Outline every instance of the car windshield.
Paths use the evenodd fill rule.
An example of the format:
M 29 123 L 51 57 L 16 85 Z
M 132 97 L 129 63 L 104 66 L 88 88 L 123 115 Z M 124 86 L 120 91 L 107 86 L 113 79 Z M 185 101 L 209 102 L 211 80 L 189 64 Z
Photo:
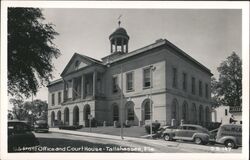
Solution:
M 34 123 L 38 124 L 44 124 L 48 123 L 44 120 L 39 120 Z

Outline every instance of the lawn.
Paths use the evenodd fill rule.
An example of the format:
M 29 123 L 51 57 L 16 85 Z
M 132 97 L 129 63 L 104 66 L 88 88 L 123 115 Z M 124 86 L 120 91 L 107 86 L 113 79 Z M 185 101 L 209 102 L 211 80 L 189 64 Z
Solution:
M 129 137 L 140 137 L 146 135 L 147 135 L 147 134 L 144 127 L 134 126 L 127 128 L 123 128 L 123 135 Z M 112 135 L 117 135 L 119 136 L 121 132 L 121 128 L 116 128 L 112 126 L 107 126 L 109 127 L 99 127 L 91 128 L 91 132 L 96 133 Z M 90 132 L 90 128 L 87 127 L 87 128 L 78 129 L 77 131 L 88 132 Z

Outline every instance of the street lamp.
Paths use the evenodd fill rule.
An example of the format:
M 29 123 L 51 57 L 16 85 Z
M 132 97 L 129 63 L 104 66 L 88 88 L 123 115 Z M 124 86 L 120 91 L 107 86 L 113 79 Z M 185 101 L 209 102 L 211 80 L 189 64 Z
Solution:
M 120 98 L 120 107 L 121 105 L 120 110 L 120 115 L 121 127 L 120 131 L 121 139 L 124 139 L 123 134 L 123 110 L 122 112 L 123 108 L 123 67 L 121 63 L 120 67 L 121 77 L 121 83 Z M 110 62 L 108 58 L 107 63 L 107 67 L 109 68 L 110 66 Z
M 153 118 L 152 105 L 152 89 L 153 85 L 152 76 L 153 78 L 152 72 L 155 71 L 156 67 L 152 66 L 150 66 L 150 133 L 151 139 L 153 135 L 152 134 L 152 125 L 153 121 L 152 123 Z

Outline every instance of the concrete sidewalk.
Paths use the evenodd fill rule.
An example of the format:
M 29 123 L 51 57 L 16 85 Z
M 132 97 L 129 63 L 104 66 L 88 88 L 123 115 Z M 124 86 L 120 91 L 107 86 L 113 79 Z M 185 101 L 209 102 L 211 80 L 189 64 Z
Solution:
M 50 128 L 50 132 L 51 132 L 74 135 L 79 136 L 94 137 L 98 138 L 114 140 L 121 141 L 128 141 L 133 142 L 142 143 L 150 145 L 150 144 L 154 145 L 158 145 L 164 147 L 175 147 L 187 150 L 193 150 L 194 154 L 196 149 L 205 153 L 241 153 L 242 149 L 241 148 L 237 149 L 233 149 L 230 151 L 224 149 L 224 146 L 210 145 L 197 145 L 192 143 L 184 142 L 177 142 L 165 141 L 161 139 L 150 139 L 131 137 L 124 137 L 124 139 L 121 139 L 121 136 L 110 135 L 106 134 L 93 133 L 87 132 L 74 131 L 70 130 L 61 130 L 57 128 Z

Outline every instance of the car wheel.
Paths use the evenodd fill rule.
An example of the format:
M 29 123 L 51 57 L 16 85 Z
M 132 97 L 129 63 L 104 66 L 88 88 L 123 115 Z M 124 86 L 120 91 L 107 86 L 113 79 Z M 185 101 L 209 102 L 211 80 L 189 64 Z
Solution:
M 169 135 L 167 134 L 164 135 L 164 140 L 166 141 L 170 141 L 171 140 Z
M 236 148 L 236 146 L 234 142 L 235 141 L 230 140 L 226 140 L 228 141 L 225 141 L 225 146 L 229 148 Z
M 197 144 L 202 144 L 202 139 L 198 137 L 195 137 L 194 142 Z

